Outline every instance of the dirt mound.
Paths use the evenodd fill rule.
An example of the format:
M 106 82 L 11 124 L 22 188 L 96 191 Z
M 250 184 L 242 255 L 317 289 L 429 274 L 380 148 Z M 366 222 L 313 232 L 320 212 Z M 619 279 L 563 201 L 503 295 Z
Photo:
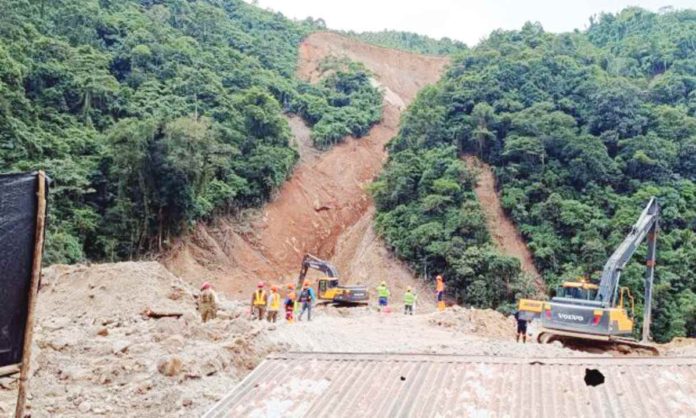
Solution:
M 496 311 L 487 309 L 466 308 L 455 306 L 450 308 L 438 315 L 432 316 L 429 320 L 429 324 L 449 328 L 455 328 L 468 334 L 494 338 L 506 338 L 511 339 L 515 338 L 515 322 L 512 317 L 507 317 Z
M 146 417 L 177 416 L 197 416 L 245 375 L 268 353 L 283 348 L 264 340 L 267 325 L 254 323 L 246 319 L 246 310 L 237 303 L 223 300 L 222 318 L 202 325 L 196 311 L 194 290 L 158 263 L 131 263 L 90 266 L 54 266 L 46 270 L 38 300 L 30 389 L 32 417 L 133 416 Z M 15 390 L 0 390 L 0 411 L 8 413 L 16 395 Z M 142 314 L 146 310 L 179 316 L 154 319 Z M 7 389 L 16 389 L 16 382 L 6 378 L 2 384 Z
M 464 156 L 467 165 L 478 171 L 477 184 L 475 188 L 475 192 L 483 209 L 489 233 L 497 246 L 503 254 L 517 258 L 521 263 L 522 270 L 533 277 L 537 287 L 541 293 L 545 294 L 545 284 L 534 264 L 532 255 L 515 226 L 505 213 L 502 207 L 496 190 L 495 177 L 490 166 L 474 156 Z
M 394 283 L 416 283 L 409 271 L 397 261 L 390 258 L 380 242 L 360 234 L 375 234 L 370 228 L 373 204 L 365 188 L 379 172 L 387 155 L 383 147 L 397 133 L 401 109 L 411 101 L 422 87 L 437 81 L 448 60 L 441 57 L 431 57 L 372 46 L 334 33 L 315 33 L 307 38 L 300 47 L 298 74 L 307 80 L 317 81 L 320 74 L 318 66 L 328 56 L 346 57 L 361 62 L 372 71 L 375 79 L 385 90 L 385 104 L 383 118 L 366 137 L 359 139 L 349 138 L 343 143 L 320 155 L 309 148 L 307 128 L 297 120 L 290 121 L 303 158 L 290 179 L 280 190 L 277 197 L 259 213 L 241 222 L 237 219 L 219 220 L 211 225 L 199 225 L 191 236 L 181 241 L 163 261 L 170 270 L 194 283 L 210 278 L 228 294 L 249 293 L 258 279 L 286 282 L 296 275 L 303 255 L 310 252 L 323 258 L 336 260 L 347 283 L 361 281 L 375 286 L 379 280 L 388 279 Z

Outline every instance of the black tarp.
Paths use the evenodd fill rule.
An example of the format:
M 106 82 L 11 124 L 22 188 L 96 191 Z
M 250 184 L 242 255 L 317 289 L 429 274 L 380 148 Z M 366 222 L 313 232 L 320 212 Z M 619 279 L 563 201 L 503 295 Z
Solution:
M 16 174 L 0 175 L 0 367 L 22 362 L 22 350 L 25 326 L 28 312 L 28 301 L 34 252 L 37 211 L 37 194 L 38 178 L 37 173 L 22 173 Z

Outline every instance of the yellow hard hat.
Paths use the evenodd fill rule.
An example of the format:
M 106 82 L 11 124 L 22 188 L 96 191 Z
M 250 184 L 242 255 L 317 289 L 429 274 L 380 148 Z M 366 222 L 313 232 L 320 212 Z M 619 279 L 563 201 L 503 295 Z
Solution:
M 382 281 L 381 284 L 382 286 L 386 286 L 386 281 Z
M 407 291 L 411 291 L 412 290 L 411 286 L 408 286 L 407 289 Z

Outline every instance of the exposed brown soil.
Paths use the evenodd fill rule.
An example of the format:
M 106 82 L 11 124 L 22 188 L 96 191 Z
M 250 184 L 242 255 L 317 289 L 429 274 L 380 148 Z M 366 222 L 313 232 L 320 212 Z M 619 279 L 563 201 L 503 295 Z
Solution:
M 385 91 L 384 119 L 372 128 L 368 135 L 359 139 L 350 138 L 325 153 L 318 154 L 309 147 L 308 131 L 299 120 L 290 120 L 302 157 L 291 178 L 281 189 L 276 198 L 259 213 L 249 218 L 245 227 L 237 220 L 220 220 L 212 225 L 199 225 L 192 235 L 180 241 L 163 261 L 170 270 L 194 283 L 212 279 L 219 289 L 234 295 L 250 291 L 259 279 L 276 282 L 290 282 L 297 272 L 304 253 L 312 253 L 323 258 L 336 260 L 345 282 L 364 282 L 372 286 L 384 278 L 395 286 L 416 285 L 414 278 L 401 263 L 390 258 L 371 228 L 372 202 L 365 188 L 379 172 L 386 158 L 385 144 L 397 133 L 401 111 L 425 85 L 436 82 L 448 61 L 441 57 L 431 57 L 372 46 L 334 33 L 325 32 L 310 35 L 299 48 L 298 76 L 315 83 L 320 78 L 319 65 L 326 56 L 344 56 L 364 64 Z
M 534 264 L 532 255 L 513 223 L 507 216 L 502 208 L 495 184 L 495 178 L 491 167 L 475 156 L 469 155 L 464 157 L 468 166 L 478 171 L 477 184 L 475 188 L 475 192 L 484 212 L 489 233 L 497 246 L 503 254 L 517 258 L 521 263 L 522 270 L 534 278 L 537 288 L 541 291 L 545 291 L 545 284 Z

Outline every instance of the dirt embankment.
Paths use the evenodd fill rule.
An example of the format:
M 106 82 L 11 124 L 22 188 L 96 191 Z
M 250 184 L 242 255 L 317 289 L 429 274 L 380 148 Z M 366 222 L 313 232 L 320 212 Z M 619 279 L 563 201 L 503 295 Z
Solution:
M 386 157 L 384 146 L 397 133 L 401 111 L 425 85 L 436 82 L 448 61 L 440 57 L 430 57 L 372 46 L 334 33 L 317 33 L 308 37 L 299 49 L 298 75 L 314 83 L 320 78 L 319 65 L 327 56 L 346 57 L 363 63 L 373 74 L 375 79 L 385 90 L 384 118 L 365 137 L 358 139 L 350 138 L 325 153 L 318 154 L 310 148 L 307 127 L 294 118 L 290 122 L 303 157 L 292 177 L 281 189 L 276 198 L 263 209 L 261 213 L 251 217 L 246 227 L 233 220 L 220 220 L 214 225 L 200 225 L 191 236 L 181 241 L 163 261 L 170 270 L 194 283 L 211 278 L 219 288 L 231 295 L 247 294 L 259 279 L 288 283 L 296 275 L 303 255 L 308 252 L 334 261 L 346 282 L 362 282 L 374 286 L 383 279 L 398 287 L 417 283 L 403 264 L 390 258 L 372 229 L 373 204 L 365 188 L 378 174 Z
M 532 255 L 515 226 L 505 213 L 496 190 L 495 179 L 492 168 L 475 156 L 468 155 L 464 157 L 466 164 L 478 172 L 477 183 L 475 190 L 476 195 L 483 209 L 489 233 L 497 246 L 503 254 L 517 258 L 521 263 L 522 270 L 533 277 L 539 290 L 545 293 L 545 284 L 534 264 Z

